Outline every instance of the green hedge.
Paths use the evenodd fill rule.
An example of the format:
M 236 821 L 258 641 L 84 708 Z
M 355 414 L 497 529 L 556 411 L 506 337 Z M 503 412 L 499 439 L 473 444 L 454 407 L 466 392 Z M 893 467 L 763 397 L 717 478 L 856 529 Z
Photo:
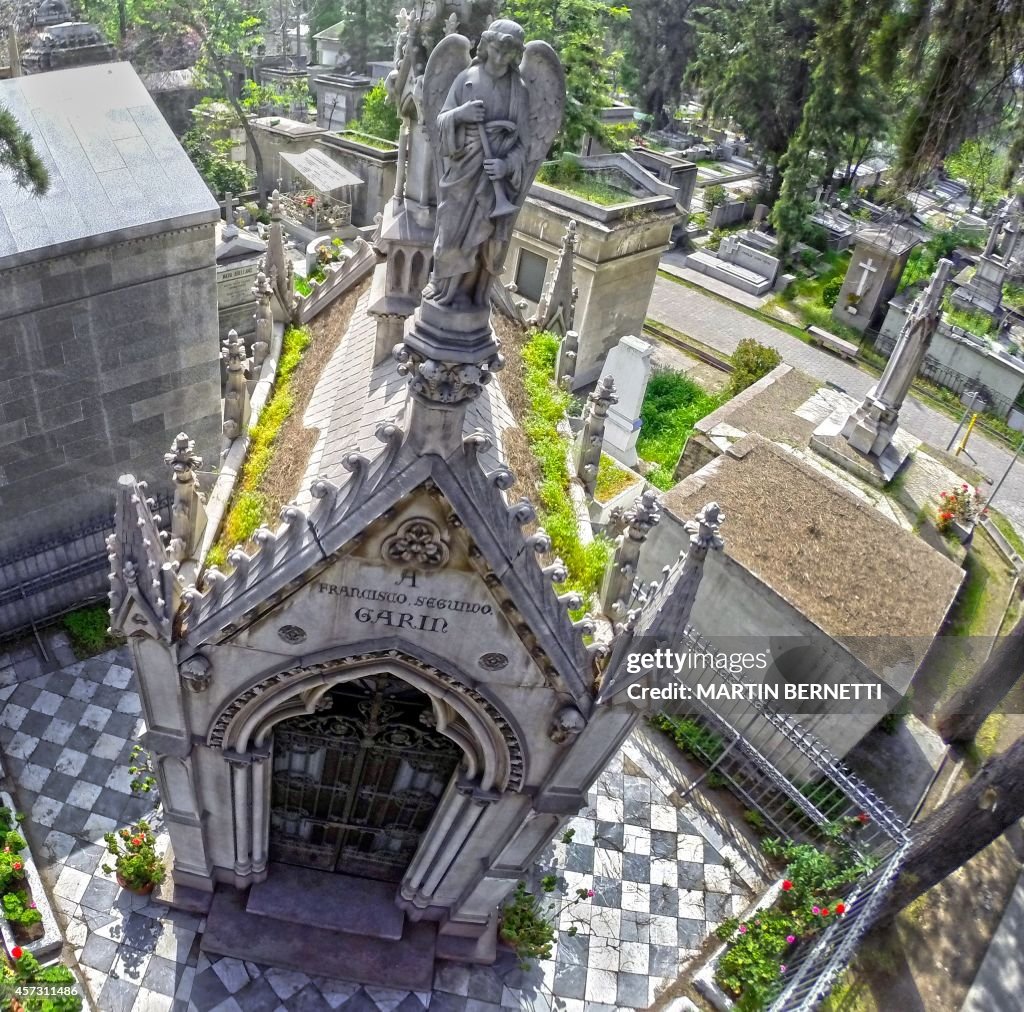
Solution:
M 551 539 L 553 553 L 562 559 L 569 573 L 566 588 L 580 592 L 585 600 L 597 590 L 611 557 L 611 543 L 600 537 L 586 545 L 581 542 L 576 515 L 570 493 L 570 478 L 567 461 L 568 444 L 555 427 L 566 414 L 570 396 L 554 386 L 554 374 L 560 338 L 547 332 L 537 332 L 523 348 L 524 383 L 530 407 L 522 426 L 541 473 L 541 482 L 539 490 L 538 519 Z

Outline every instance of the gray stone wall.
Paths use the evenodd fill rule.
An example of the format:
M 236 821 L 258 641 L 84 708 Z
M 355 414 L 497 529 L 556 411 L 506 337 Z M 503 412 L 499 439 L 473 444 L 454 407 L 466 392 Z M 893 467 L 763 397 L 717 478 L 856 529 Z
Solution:
M 161 235 L 110 244 L 0 272 L 0 354 L 5 368 L 0 384 L 0 555 L 112 510 L 116 476 L 127 471 L 149 480 L 154 493 L 169 487 L 162 458 L 177 431 L 186 430 L 209 462 L 217 460 L 220 426 L 220 389 L 213 223 L 168 231 Z

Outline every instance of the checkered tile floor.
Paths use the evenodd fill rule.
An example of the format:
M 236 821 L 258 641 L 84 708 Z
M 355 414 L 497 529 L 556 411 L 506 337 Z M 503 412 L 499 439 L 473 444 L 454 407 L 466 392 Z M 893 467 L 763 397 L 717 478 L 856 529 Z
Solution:
M 0 750 L 19 805 L 27 815 L 25 829 L 65 926 L 68 946 L 97 1007 L 104 1012 L 311 1012 L 318 1010 L 472 1012 L 503 1008 L 566 1012 L 645 1009 L 696 952 L 715 926 L 750 903 L 751 893 L 700 829 L 697 813 L 670 800 L 674 787 L 661 771 L 645 766 L 643 752 L 628 742 L 588 795 L 588 806 L 571 822 L 572 839 L 555 842 L 538 865 L 535 879 L 550 871 L 560 876 L 560 890 L 550 895 L 552 903 L 580 888 L 593 889 L 594 897 L 563 909 L 554 957 L 522 972 L 511 953 L 504 953 L 492 968 L 439 964 L 432 993 L 418 993 L 372 988 L 221 958 L 212 962 L 198 950 L 204 919 L 166 909 L 124 892 L 102 869 L 103 833 L 144 816 L 161 825 L 151 798 L 132 797 L 127 766 L 131 746 L 144 727 L 125 649 L 19 682 L 12 668 L 0 668 Z

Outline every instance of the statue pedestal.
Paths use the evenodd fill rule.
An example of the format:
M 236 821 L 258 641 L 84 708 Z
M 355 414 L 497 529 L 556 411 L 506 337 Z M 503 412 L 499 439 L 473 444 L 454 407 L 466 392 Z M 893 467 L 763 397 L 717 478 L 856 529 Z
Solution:
M 405 349 L 424 358 L 452 364 L 478 364 L 487 362 L 497 354 L 499 344 L 491 328 L 489 306 L 461 309 L 450 306 L 439 306 L 425 298 L 415 312 L 407 329 Z
M 859 479 L 879 488 L 891 482 L 907 463 L 921 442 L 894 425 L 890 431 L 885 421 L 862 417 L 864 405 L 859 406 L 849 397 L 849 404 L 837 408 L 814 430 L 809 442 L 813 450 Z M 881 453 L 875 452 L 870 448 L 885 440 Z

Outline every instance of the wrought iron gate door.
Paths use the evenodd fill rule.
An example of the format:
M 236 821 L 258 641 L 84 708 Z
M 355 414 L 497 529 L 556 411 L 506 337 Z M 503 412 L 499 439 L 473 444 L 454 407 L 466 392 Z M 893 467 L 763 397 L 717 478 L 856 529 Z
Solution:
M 462 755 L 456 744 L 433 729 L 433 713 L 427 696 L 391 675 L 376 675 L 338 686 L 325 699 L 330 704 L 316 713 L 286 719 L 275 728 L 271 806 L 270 853 L 272 860 L 389 881 L 400 880 Z

